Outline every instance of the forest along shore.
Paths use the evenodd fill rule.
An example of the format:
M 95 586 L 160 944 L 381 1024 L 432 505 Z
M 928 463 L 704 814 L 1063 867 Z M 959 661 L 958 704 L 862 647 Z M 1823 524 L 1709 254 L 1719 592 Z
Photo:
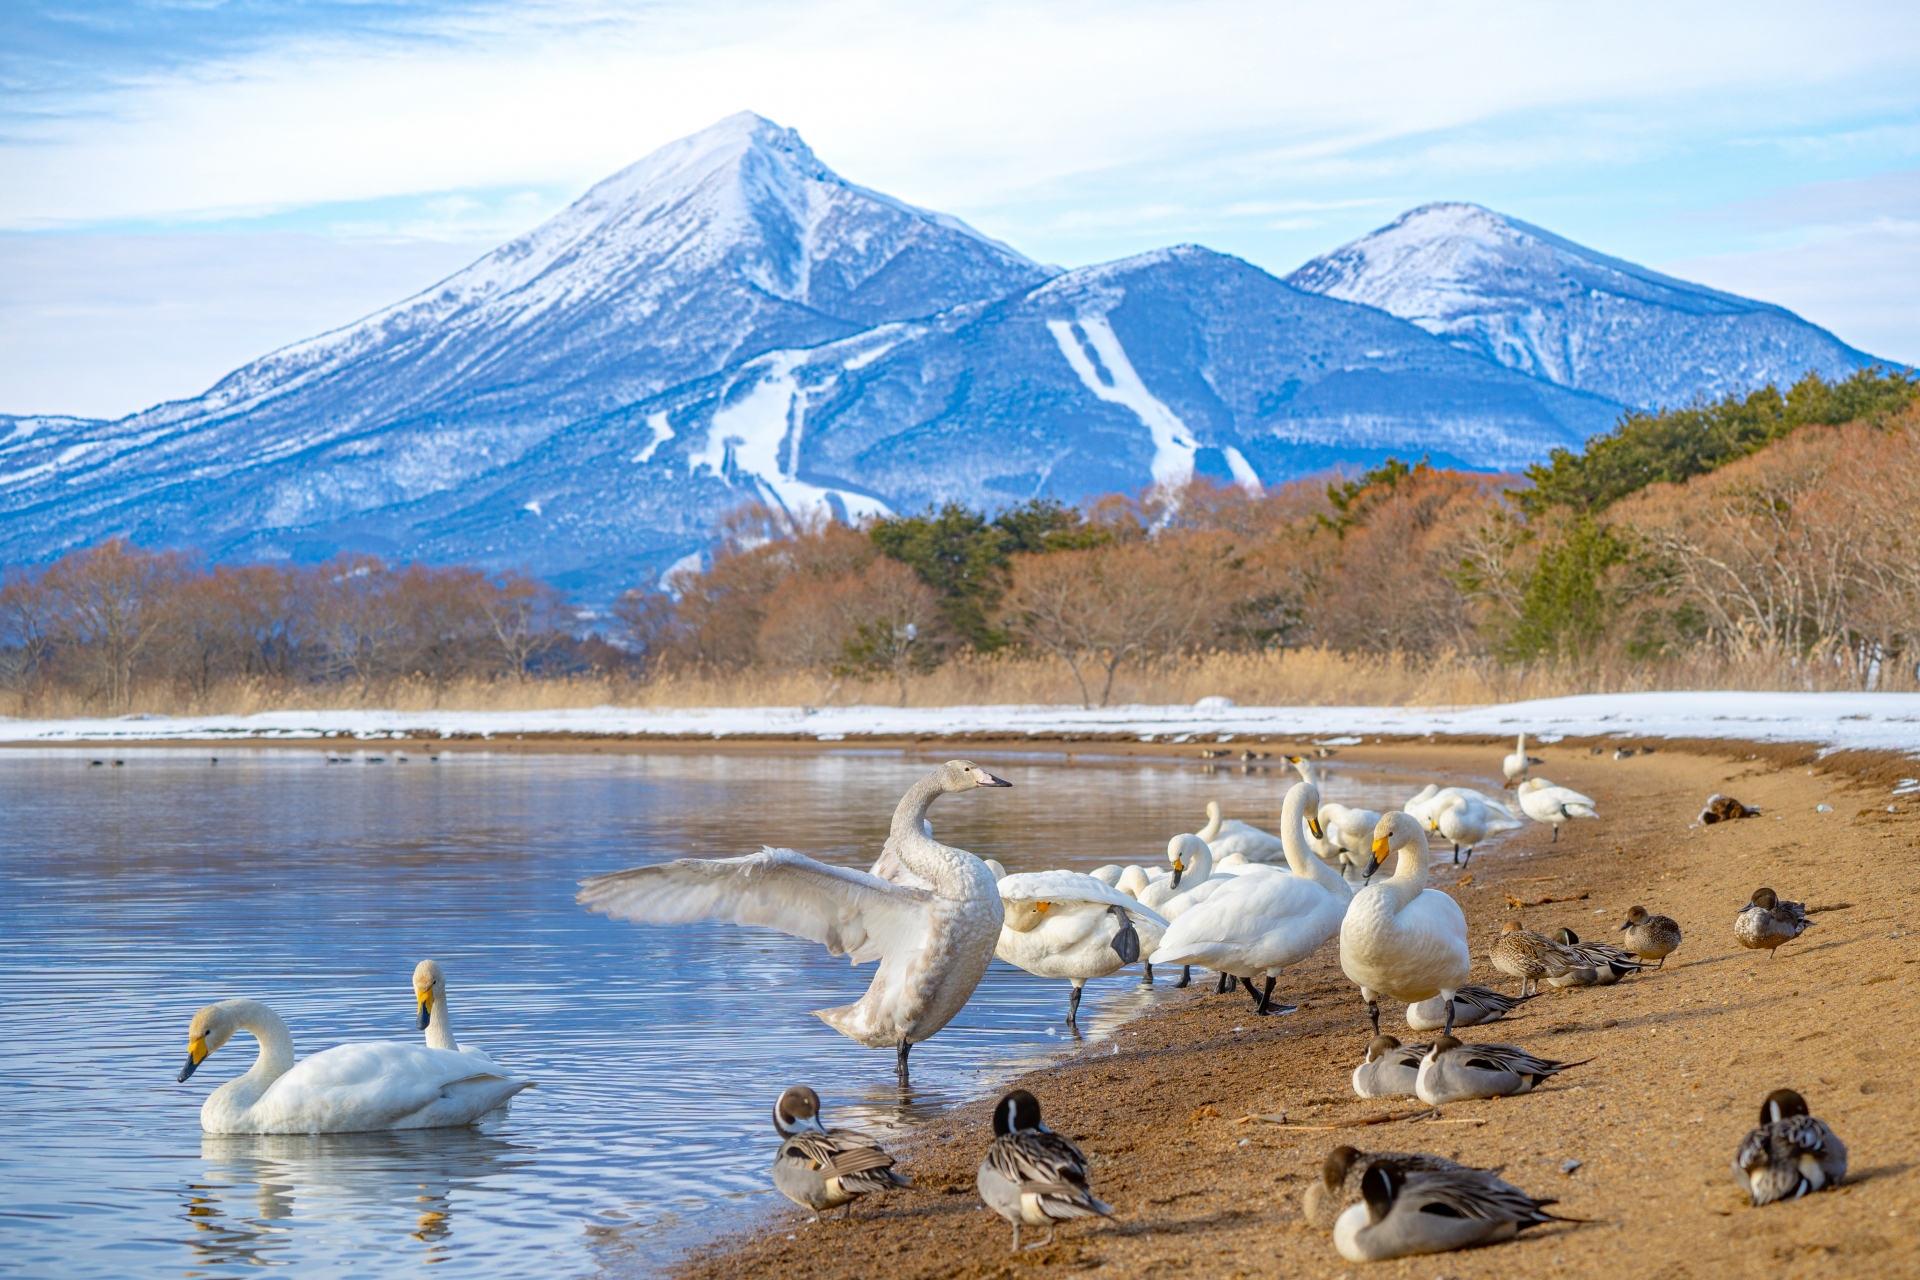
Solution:
M 1433 881 L 1461 901 L 1472 931 L 1476 982 L 1517 991 L 1484 957 L 1504 920 L 1605 941 L 1635 903 L 1675 917 L 1687 939 L 1665 966 L 1606 988 L 1552 992 L 1470 1038 L 1517 1043 L 1547 1058 L 1594 1060 L 1525 1097 L 1449 1105 L 1442 1121 L 1324 1129 L 1288 1126 L 1332 1126 L 1419 1104 L 1354 1098 L 1348 1078 L 1368 1039 L 1364 1010 L 1331 944 L 1282 979 L 1275 998 L 1303 1004 L 1296 1014 L 1257 1019 L 1245 994 L 1218 996 L 1204 979 L 1106 1042 L 1016 1082 L 1041 1098 L 1050 1126 L 1077 1139 L 1090 1156 L 1094 1191 L 1117 1207 L 1114 1222 L 1064 1225 L 1054 1246 L 1009 1256 L 1007 1224 L 978 1205 L 973 1173 L 990 1137 L 989 1100 L 970 1105 L 891 1145 L 916 1187 L 861 1206 L 859 1219 L 816 1223 L 784 1204 L 763 1225 L 692 1255 L 680 1267 L 687 1278 L 1011 1276 L 1051 1267 L 1134 1277 L 1269 1275 L 1352 1276 L 1361 1271 L 1301 1220 L 1300 1196 L 1333 1146 L 1426 1151 L 1487 1167 L 1589 1224 L 1536 1228 L 1514 1243 L 1380 1267 L 1381 1274 L 1468 1278 L 1902 1276 L 1920 1274 L 1920 1047 L 1920 805 L 1857 786 L 1845 772 L 1750 744 L 1704 744 L 1621 760 L 1559 745 L 1538 772 L 1597 798 L 1603 821 L 1573 823 L 1555 846 L 1546 828 L 1532 825 L 1460 874 L 1442 863 Z M 1755 1211 L 1733 1184 L 1728 1163 L 1770 1089 L 1796 1087 L 1850 1147 L 1850 1180 L 1838 1190 Z M 1739 948 L 1730 930 L 1737 910 L 1761 884 L 1809 905 L 1816 926 L 1773 958 Z M 1428 770 L 1438 780 L 1487 774 L 1488 748 L 1400 744 L 1345 748 L 1340 761 Z M 1757 819 L 1694 828 L 1697 811 L 1717 791 L 1764 809 Z M 1398 1004 L 1386 1004 L 1382 1026 L 1410 1041 Z

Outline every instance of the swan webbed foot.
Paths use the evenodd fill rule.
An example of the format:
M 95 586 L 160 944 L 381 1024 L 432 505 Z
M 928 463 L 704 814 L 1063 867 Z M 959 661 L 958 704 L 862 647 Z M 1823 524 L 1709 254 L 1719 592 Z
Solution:
M 1277 980 L 1272 976 L 1268 976 L 1265 981 L 1264 989 L 1257 1003 L 1256 1014 L 1263 1016 L 1275 1011 L 1270 998 Z M 1249 981 L 1249 990 L 1251 993 L 1251 985 Z
M 1175 985 L 1176 989 L 1184 988 L 1191 984 L 1191 966 L 1183 966 L 1181 979 Z

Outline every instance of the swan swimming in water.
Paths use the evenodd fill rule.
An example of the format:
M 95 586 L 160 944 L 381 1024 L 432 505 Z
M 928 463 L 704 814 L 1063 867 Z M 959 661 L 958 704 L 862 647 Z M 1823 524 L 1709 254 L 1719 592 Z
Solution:
M 204 1131 L 218 1134 L 294 1134 L 341 1133 L 463 1126 L 503 1105 L 535 1081 L 510 1077 L 481 1056 L 416 1044 L 390 1041 L 346 1043 L 296 1062 L 291 1035 L 284 1021 L 263 1003 L 235 998 L 199 1009 L 190 1023 L 188 1059 L 177 1079 L 185 1083 L 211 1054 L 242 1030 L 254 1034 L 260 1049 L 252 1069 L 212 1091 L 200 1111 Z
M 880 966 L 866 994 L 854 1004 L 814 1011 L 828 1025 L 864 1045 L 896 1048 L 898 1076 L 906 1082 L 909 1047 L 942 1029 L 963 1007 L 986 971 L 1000 934 L 1005 912 L 992 873 L 977 856 L 934 841 L 924 824 L 929 806 L 943 794 L 1012 785 L 968 761 L 952 759 L 910 788 L 895 810 L 886 851 L 930 888 L 917 888 L 857 870 L 829 865 L 786 849 L 765 848 L 757 854 L 725 859 L 686 858 L 583 880 L 578 902 L 614 918 L 657 924 L 714 920 L 767 927 L 823 944 L 834 955 L 847 955 L 855 965 L 878 959 Z
M 445 972 L 437 962 L 430 959 L 418 963 L 413 976 L 414 991 L 419 1010 L 417 1028 L 423 1031 L 425 1044 L 431 1048 L 459 1052 L 491 1065 L 492 1059 L 481 1049 L 456 1043 L 447 1006 Z

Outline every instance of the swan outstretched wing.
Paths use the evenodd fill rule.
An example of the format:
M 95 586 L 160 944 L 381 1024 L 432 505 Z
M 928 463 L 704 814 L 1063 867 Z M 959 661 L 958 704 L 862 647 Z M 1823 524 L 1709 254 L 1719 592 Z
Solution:
M 767 847 L 755 854 L 725 859 L 685 859 L 611 873 L 583 881 L 577 900 L 592 910 L 614 918 L 654 924 L 684 923 L 710 919 L 767 927 L 825 945 L 832 955 L 849 955 L 855 964 L 879 959 L 889 951 L 915 945 L 925 935 L 930 892 L 888 882 L 866 872 L 825 864 L 790 850 Z

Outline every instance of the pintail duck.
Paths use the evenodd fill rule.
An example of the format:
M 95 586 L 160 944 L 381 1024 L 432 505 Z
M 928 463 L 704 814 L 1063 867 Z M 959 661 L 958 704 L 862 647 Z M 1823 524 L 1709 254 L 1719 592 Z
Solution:
M 1629 910 L 1626 921 L 1616 931 L 1625 932 L 1625 949 L 1644 960 L 1657 960 L 1656 968 L 1664 968 L 1664 959 L 1681 945 L 1683 935 L 1679 924 L 1667 916 L 1649 914 L 1643 906 L 1636 905 Z
M 1704 826 L 1722 822 L 1760 816 L 1763 811 L 1758 807 L 1746 805 L 1734 798 L 1720 794 L 1711 795 L 1695 820 Z
M 1360 1178 L 1362 1201 L 1340 1212 L 1334 1227 L 1334 1247 L 1349 1261 L 1374 1261 L 1454 1250 L 1511 1239 L 1527 1227 L 1555 1221 L 1577 1221 L 1543 1212 L 1555 1200 L 1534 1198 L 1491 1173 L 1465 1168 L 1450 1170 L 1413 1170 L 1391 1160 L 1374 1160 Z
M 1433 1107 L 1456 1101 L 1523 1094 L 1532 1091 L 1542 1080 L 1591 1060 L 1568 1062 L 1540 1059 L 1511 1044 L 1465 1044 L 1450 1035 L 1438 1037 L 1421 1062 L 1414 1091 L 1420 1100 Z
M 1557 929 L 1552 940 L 1561 947 L 1579 956 L 1586 962 L 1586 966 L 1563 977 L 1548 979 L 1549 984 L 1558 987 L 1577 986 L 1614 985 L 1626 974 L 1637 972 L 1643 967 L 1640 960 L 1619 948 L 1603 943 L 1583 943 L 1572 929 Z
M 1447 1172 L 1457 1170 L 1482 1172 L 1441 1157 L 1422 1153 L 1379 1152 L 1370 1154 L 1345 1145 L 1333 1149 L 1323 1163 L 1319 1178 L 1310 1183 L 1303 1194 L 1303 1215 L 1309 1224 L 1324 1233 L 1332 1231 L 1340 1214 L 1349 1207 L 1362 1201 L 1361 1185 L 1367 1168 L 1374 1162 L 1390 1162 L 1409 1172 Z
M 1510 996 L 1479 984 L 1470 984 L 1457 989 L 1455 996 L 1455 1026 L 1485 1025 L 1499 1020 L 1527 1001 L 1534 999 L 1536 995 Z M 1409 1028 L 1418 1031 L 1443 1030 L 1445 1025 L 1445 1001 L 1437 996 L 1409 1005 L 1404 1016 Z
M 1814 923 L 1807 918 L 1804 903 L 1780 900 L 1771 888 L 1762 887 L 1754 892 L 1749 903 L 1741 909 L 1734 923 L 1735 936 L 1742 946 L 1751 949 L 1768 949 L 1771 955 L 1779 946 L 1796 938 Z
M 1755 1206 L 1792 1199 L 1839 1184 L 1847 1172 L 1847 1150 L 1827 1124 L 1811 1116 L 1803 1097 L 1789 1088 L 1770 1092 L 1761 1107 L 1760 1124 L 1742 1140 L 1732 1165 L 1735 1178 Z
M 1523 996 L 1536 987 L 1540 978 L 1559 978 L 1587 965 L 1580 957 L 1541 934 L 1527 930 L 1517 921 L 1507 921 L 1490 951 L 1489 959 L 1494 968 L 1507 975 L 1521 979 Z
M 1379 1035 L 1367 1045 L 1365 1060 L 1354 1071 L 1351 1082 L 1358 1097 L 1413 1096 L 1420 1063 L 1430 1046 L 1404 1046 L 1392 1035 Z
M 847 1132 L 825 1130 L 819 1119 L 819 1096 L 809 1087 L 796 1086 L 785 1090 L 773 1108 L 774 1123 L 783 1140 L 771 1172 L 776 1188 L 790 1200 L 821 1215 L 834 1208 L 845 1206 L 844 1217 L 851 1218 L 855 1201 L 863 1195 L 912 1185 L 911 1179 L 893 1169 L 893 1158 L 871 1140 Z
M 1052 1242 L 1057 1222 L 1085 1216 L 1113 1216 L 1113 1207 L 1093 1197 L 1088 1187 L 1086 1157 L 1070 1140 L 1047 1129 L 1041 1121 L 1039 1101 L 1027 1090 L 1013 1090 L 996 1103 L 993 1119 L 994 1139 L 978 1169 L 976 1184 L 983 1203 L 1013 1225 L 1012 1253 L 1021 1251 L 1021 1226 L 1047 1226 L 1047 1239 L 1031 1247 L 1041 1247 Z

